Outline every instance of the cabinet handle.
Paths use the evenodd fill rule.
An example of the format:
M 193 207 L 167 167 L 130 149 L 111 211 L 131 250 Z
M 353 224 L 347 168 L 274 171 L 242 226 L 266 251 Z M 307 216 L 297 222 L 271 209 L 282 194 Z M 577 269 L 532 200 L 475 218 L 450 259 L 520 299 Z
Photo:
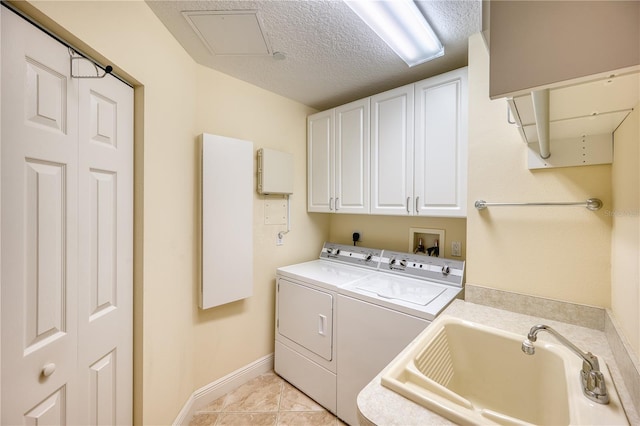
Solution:
M 407 197 L 407 201 L 406 208 L 408 214 L 410 214 L 410 197 Z
M 330 211 L 333 210 L 333 197 L 331 197 L 329 203 L 329 207 Z
M 419 196 L 416 197 L 415 206 L 415 210 L 416 214 L 419 214 Z
M 338 206 L 339 204 L 338 200 L 339 202 L 339 198 L 336 198 L 335 201 L 335 209 L 336 213 L 339 209 Z

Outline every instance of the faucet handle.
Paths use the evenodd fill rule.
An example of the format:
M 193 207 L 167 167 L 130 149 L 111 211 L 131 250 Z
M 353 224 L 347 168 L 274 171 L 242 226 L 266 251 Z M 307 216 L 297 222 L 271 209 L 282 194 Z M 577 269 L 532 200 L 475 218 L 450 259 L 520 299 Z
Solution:
M 609 402 L 609 398 L 605 382 L 604 377 L 601 371 L 595 370 L 589 371 L 587 372 L 582 370 L 583 391 L 586 397 L 594 401 L 602 404 L 606 404 Z

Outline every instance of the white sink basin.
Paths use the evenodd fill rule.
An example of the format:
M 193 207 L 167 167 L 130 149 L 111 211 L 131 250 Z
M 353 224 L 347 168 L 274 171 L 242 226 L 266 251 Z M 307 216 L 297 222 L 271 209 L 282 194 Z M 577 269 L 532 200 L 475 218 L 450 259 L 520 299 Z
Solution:
M 605 405 L 592 402 L 583 395 L 580 377 L 582 360 L 562 345 L 537 341 L 535 355 L 525 355 L 521 350 L 521 343 L 527 337 L 444 315 L 439 317 L 400 355 L 383 371 L 382 384 L 409 399 L 455 422 L 463 424 L 544 425 L 627 425 L 628 421 L 605 362 L 599 358 L 610 396 L 610 403 Z

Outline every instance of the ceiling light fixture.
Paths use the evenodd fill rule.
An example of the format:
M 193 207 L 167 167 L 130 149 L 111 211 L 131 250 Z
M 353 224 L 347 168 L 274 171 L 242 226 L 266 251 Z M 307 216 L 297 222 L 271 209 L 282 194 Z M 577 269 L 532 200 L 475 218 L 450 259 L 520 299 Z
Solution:
M 444 48 L 441 43 L 416 5 L 413 0 L 345 0 L 345 2 L 358 16 L 406 62 L 409 67 L 417 65 L 444 55 Z

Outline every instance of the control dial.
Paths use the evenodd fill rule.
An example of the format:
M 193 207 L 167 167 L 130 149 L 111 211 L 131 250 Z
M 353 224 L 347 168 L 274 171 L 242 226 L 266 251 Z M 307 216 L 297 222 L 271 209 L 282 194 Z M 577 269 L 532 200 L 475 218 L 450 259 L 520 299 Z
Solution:
M 340 253 L 340 249 L 328 248 L 327 249 L 327 253 L 330 255 L 339 255 Z

